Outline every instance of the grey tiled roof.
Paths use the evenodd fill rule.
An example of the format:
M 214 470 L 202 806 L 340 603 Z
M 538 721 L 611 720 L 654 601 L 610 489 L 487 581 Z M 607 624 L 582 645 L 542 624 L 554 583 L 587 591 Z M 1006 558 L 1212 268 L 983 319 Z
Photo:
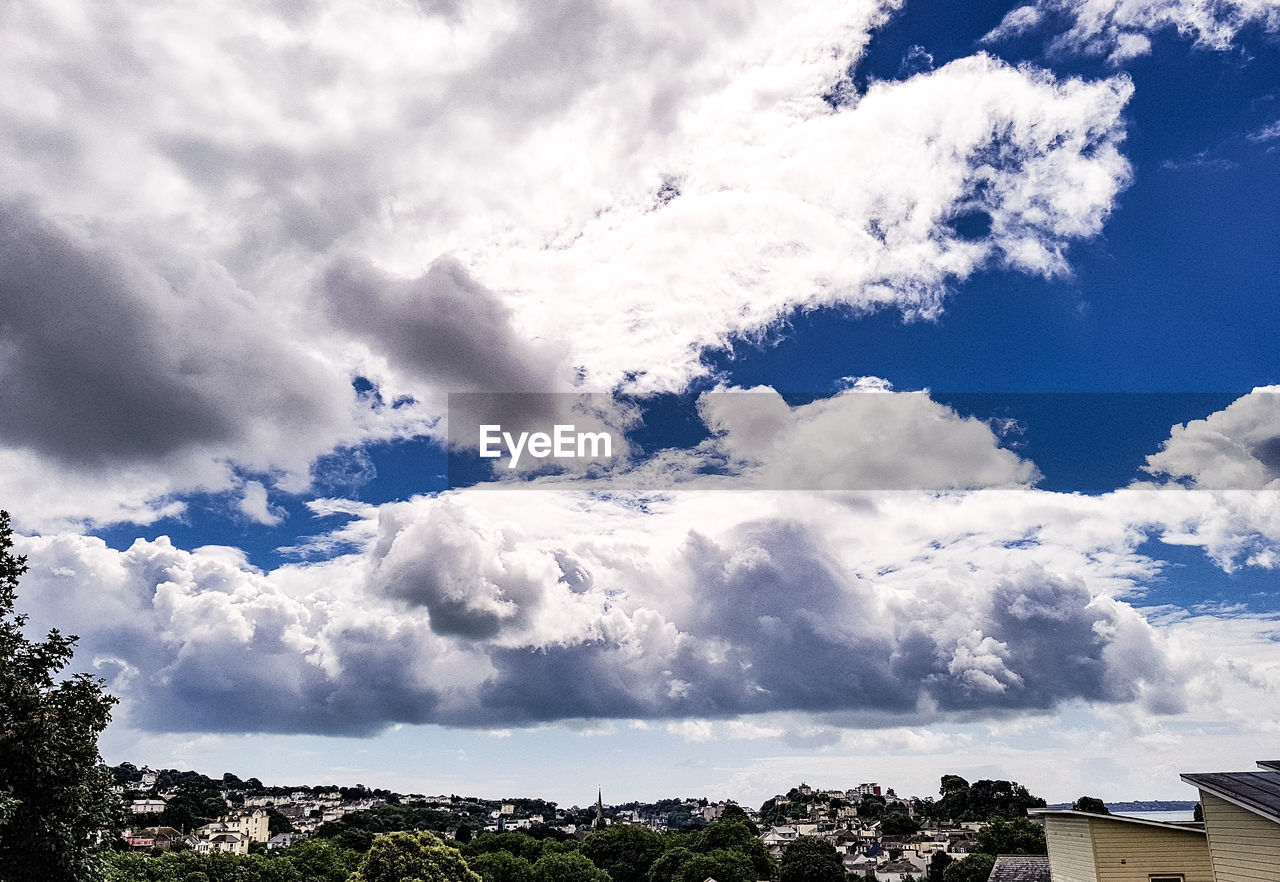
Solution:
M 1264 769 L 1275 771 L 1280 771 L 1280 760 L 1261 760 L 1255 762 L 1258 766 Z
M 998 857 L 988 878 L 988 882 L 1050 882 L 1050 865 L 1048 856 L 1004 855 Z
M 1280 823 L 1280 771 L 1199 773 L 1181 775 L 1182 780 L 1214 795 Z

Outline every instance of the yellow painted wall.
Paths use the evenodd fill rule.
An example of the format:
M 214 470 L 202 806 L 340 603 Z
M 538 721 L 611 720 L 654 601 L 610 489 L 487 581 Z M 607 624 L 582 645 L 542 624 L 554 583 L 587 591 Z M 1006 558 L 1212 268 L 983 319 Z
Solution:
M 1217 882 L 1277 882 L 1280 878 L 1280 825 L 1201 790 L 1206 826 Z

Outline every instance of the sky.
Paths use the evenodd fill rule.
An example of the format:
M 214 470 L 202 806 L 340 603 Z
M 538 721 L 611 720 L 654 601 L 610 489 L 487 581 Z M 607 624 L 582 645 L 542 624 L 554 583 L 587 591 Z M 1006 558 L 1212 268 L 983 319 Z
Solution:
M 1195 798 L 1178 773 L 1245 769 L 1274 754 L 1280 720 L 1280 309 L 1280 4 L 1274 0 L 1124 0 L 952 3 L 883 1 L 670 4 L 596 0 L 399 0 L 190 4 L 17 2 L 5 6 L 0 48 L 0 496 L 30 567 L 18 596 L 35 632 L 54 626 L 79 636 L 75 669 L 95 672 L 121 701 L 100 744 L 105 760 L 257 777 L 268 783 L 360 783 L 408 792 L 543 797 L 568 805 L 683 795 L 757 804 L 799 782 L 838 788 L 875 780 L 903 794 L 933 795 L 942 774 L 1015 779 L 1049 800 Z M 474 429 L 493 420 L 522 431 L 572 420 L 617 439 L 616 455 L 583 463 L 479 457 Z

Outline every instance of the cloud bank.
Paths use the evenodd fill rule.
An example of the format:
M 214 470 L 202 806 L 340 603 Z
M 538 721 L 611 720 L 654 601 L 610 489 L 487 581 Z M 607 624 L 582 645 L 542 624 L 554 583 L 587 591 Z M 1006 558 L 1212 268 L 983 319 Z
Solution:
M 1212 554 L 1234 545 L 1273 555 L 1280 542 L 1274 506 L 1232 507 L 1213 491 L 1132 488 L 1092 498 L 1020 488 L 951 493 L 682 492 L 645 498 L 567 492 L 458 491 L 346 512 L 361 525 L 340 527 L 360 550 L 317 563 L 257 572 L 232 548 L 177 549 L 164 539 L 113 552 L 97 539 L 68 535 L 28 538 L 22 544 L 35 565 L 25 587 L 34 609 L 57 610 L 66 629 L 84 633 L 83 651 L 125 697 L 129 724 L 154 731 L 292 731 L 361 734 L 401 722 L 490 727 L 576 719 L 726 719 L 788 711 L 831 716 L 867 726 L 995 718 L 1082 702 L 1174 716 L 1248 692 L 1254 702 L 1274 703 L 1265 633 L 1276 621 L 1145 613 L 1136 605 L 1162 565 L 1137 550 L 1149 536 L 1204 544 Z M 1246 651 L 1228 660 L 1206 651 L 1203 635 L 1251 621 Z M 1249 395 L 1205 422 L 1234 424 L 1257 404 Z M 885 443 L 902 448 L 913 437 L 907 425 Z
M 1120 152 L 1128 79 L 1064 80 L 980 54 L 858 93 L 847 74 L 897 3 L 788 3 L 745 9 L 735 3 L 641 11 L 620 3 L 331 4 L 301 12 L 241 3 L 218 15 L 151 4 L 21 3 L 0 38 L 0 71 L 11 86 L 0 102 L 0 204 L 5 212 L 0 334 L 5 402 L 19 415 L 0 430 L 0 494 L 30 528 L 150 520 L 182 511 L 184 496 L 200 491 L 240 498 L 255 480 L 271 493 L 306 491 L 310 465 L 328 452 L 392 438 L 444 437 L 445 394 L 452 391 L 679 390 L 706 373 L 705 349 L 763 332 L 797 310 L 826 306 L 937 316 L 950 286 L 991 265 L 1038 275 L 1064 274 L 1069 243 L 1098 234 L 1130 172 Z M 374 408 L 352 386 L 371 383 L 392 407 Z M 990 233 L 962 236 L 956 221 L 983 216 Z

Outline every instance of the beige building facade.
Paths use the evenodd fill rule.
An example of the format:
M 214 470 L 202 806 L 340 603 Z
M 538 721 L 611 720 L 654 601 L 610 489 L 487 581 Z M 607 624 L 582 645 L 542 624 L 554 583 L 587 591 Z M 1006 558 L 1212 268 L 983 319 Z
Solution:
M 1110 815 L 1064 810 L 1037 812 L 1044 818 L 1052 882 L 1223 882 L 1215 878 L 1209 847 L 1204 831 L 1194 827 Z

